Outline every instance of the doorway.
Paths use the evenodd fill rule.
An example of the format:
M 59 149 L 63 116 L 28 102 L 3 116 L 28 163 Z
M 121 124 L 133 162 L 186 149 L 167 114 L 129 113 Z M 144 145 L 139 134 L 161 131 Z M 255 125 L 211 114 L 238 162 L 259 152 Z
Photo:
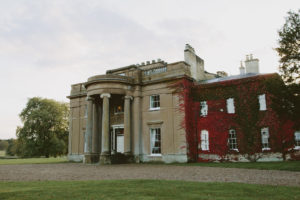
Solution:
M 124 153 L 124 125 L 112 125 L 111 138 L 111 151 L 117 153 Z

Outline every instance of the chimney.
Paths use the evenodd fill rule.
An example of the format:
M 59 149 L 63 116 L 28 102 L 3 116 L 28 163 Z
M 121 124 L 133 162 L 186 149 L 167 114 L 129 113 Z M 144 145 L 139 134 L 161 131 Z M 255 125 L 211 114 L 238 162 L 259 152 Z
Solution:
M 240 75 L 244 75 L 245 73 L 245 66 L 244 68 L 243 64 L 241 60 L 239 69 L 240 71 Z
M 246 69 L 246 73 L 259 73 L 259 59 L 255 58 L 254 59 L 252 54 L 248 55 L 246 57 L 245 65 Z
M 204 64 L 204 60 L 200 58 L 200 57 L 195 54 L 195 51 L 193 47 L 186 43 L 184 53 L 184 58 L 185 62 L 189 64 L 190 65 L 190 69 L 192 78 L 193 78 L 197 81 L 201 80 L 205 80 Z
M 224 71 L 218 71 L 216 72 L 218 77 L 226 77 L 229 75 Z

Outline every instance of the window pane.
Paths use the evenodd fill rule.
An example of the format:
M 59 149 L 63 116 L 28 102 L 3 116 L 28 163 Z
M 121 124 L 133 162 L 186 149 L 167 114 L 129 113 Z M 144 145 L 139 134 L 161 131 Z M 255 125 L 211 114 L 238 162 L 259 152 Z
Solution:
M 150 137 L 151 154 L 160 154 L 161 152 L 161 141 L 160 128 L 156 128 L 152 129 L 151 127 L 150 132 L 151 136 Z
M 300 146 L 300 131 L 296 131 L 295 134 L 295 146 Z
M 262 128 L 261 130 L 261 134 L 262 148 L 270 148 L 269 145 L 269 130 L 267 126 L 266 128 Z
M 202 130 L 201 133 L 201 149 L 204 150 L 209 150 L 209 142 L 208 135 L 208 131 L 204 130 Z
M 236 133 L 234 129 L 230 129 L 232 130 L 229 130 L 229 140 L 228 138 L 229 148 L 231 150 L 233 150 L 237 149 L 237 138 Z
M 150 97 L 150 108 L 159 108 L 160 106 L 160 96 L 158 95 L 153 95 L 151 96 Z
M 205 101 L 201 101 L 203 102 L 200 102 L 201 107 L 201 111 L 199 112 L 201 112 L 201 116 L 207 116 L 208 110 L 207 102 Z
M 235 113 L 234 100 L 233 98 L 229 98 L 228 100 L 227 98 L 227 112 L 230 113 Z
M 259 98 L 259 107 L 261 108 L 259 108 L 261 111 L 266 110 L 266 103 L 265 94 L 261 94 L 263 95 L 259 95 L 258 100 Z

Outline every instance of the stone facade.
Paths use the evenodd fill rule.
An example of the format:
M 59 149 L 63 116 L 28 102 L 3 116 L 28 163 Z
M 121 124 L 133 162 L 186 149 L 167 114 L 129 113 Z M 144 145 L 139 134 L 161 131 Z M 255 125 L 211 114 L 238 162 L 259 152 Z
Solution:
M 185 132 L 181 125 L 183 118 L 183 114 L 179 108 L 180 101 L 178 95 L 171 86 L 184 78 L 188 78 L 192 80 L 203 80 L 216 77 L 216 75 L 204 71 L 204 61 L 196 55 L 194 50 L 190 45 L 186 45 L 184 53 L 185 61 L 176 62 L 168 64 L 160 60 L 129 66 L 107 71 L 105 75 L 99 75 L 88 78 L 87 82 L 72 85 L 71 93 L 69 97 L 71 110 L 70 119 L 69 146 L 69 159 L 76 161 L 82 160 L 86 163 L 95 163 L 110 164 L 119 156 L 123 156 L 125 160 L 139 162 L 157 161 L 170 162 L 187 162 L 187 148 Z

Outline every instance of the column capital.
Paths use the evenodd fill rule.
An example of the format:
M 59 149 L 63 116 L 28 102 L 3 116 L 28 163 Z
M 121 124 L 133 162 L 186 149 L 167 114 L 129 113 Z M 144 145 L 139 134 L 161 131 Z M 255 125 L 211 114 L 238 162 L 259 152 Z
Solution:
M 94 97 L 88 96 L 86 97 L 86 101 L 93 101 L 94 99 Z
M 133 97 L 128 95 L 127 95 L 123 97 L 125 98 L 123 99 L 128 99 L 133 100 Z
M 102 93 L 100 96 L 100 98 L 108 97 L 109 99 L 111 96 L 111 94 L 109 93 Z

